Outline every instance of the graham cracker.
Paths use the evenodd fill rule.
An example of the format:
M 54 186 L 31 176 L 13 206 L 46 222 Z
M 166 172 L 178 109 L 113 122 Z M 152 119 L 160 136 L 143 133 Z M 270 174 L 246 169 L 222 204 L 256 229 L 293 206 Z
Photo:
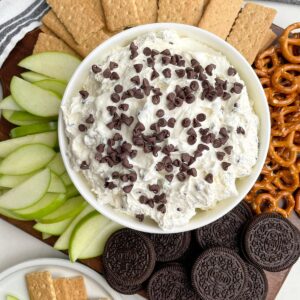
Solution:
M 45 25 L 67 44 L 78 53 L 79 53 L 81 57 L 85 57 L 95 48 L 105 40 L 110 37 L 110 33 L 104 30 L 101 30 L 92 34 L 88 39 L 81 44 L 76 43 L 72 36 L 65 27 L 60 21 L 53 11 L 49 11 L 42 19 L 43 24 Z
M 201 28 L 213 33 L 217 35 L 223 39 L 226 39 L 239 12 L 242 6 L 243 0 L 210 0 L 198 25 Z
M 159 3 L 158 18 L 158 22 L 169 22 L 182 23 L 192 25 L 197 25 L 202 15 L 204 6 L 204 0 L 160 0 Z
M 34 272 L 27 274 L 26 275 L 26 279 L 27 287 L 29 294 L 30 300 L 57 300 L 53 283 L 52 277 L 50 272 L 46 271 L 42 272 Z
M 68 300 L 70 299 L 69 294 L 67 290 L 66 279 L 64 278 L 55 278 L 54 280 L 53 278 L 53 283 L 56 295 L 57 300 Z
M 143 1 L 138 2 L 137 6 L 137 4 L 136 0 L 102 0 L 102 4 L 105 16 L 107 28 L 111 31 L 116 31 L 132 26 L 140 24 L 141 21 L 138 15 L 138 11 L 137 7 L 139 5 L 143 5 Z
M 82 276 L 77 276 L 79 277 L 67 278 L 66 279 L 66 284 L 67 290 L 69 294 L 69 300 L 88 300 L 86 288 L 85 286 L 84 279 Z
M 95 0 L 47 0 L 48 3 L 52 8 L 56 15 L 73 37 L 76 42 L 80 44 L 89 38 L 91 34 L 99 31 L 104 27 L 104 23 L 102 19 L 100 10 L 95 8 Z
M 277 37 L 277 36 L 270 28 L 266 33 L 264 38 L 262 42 L 262 44 L 260 48 L 260 52 L 266 49 L 274 42 Z
M 47 34 L 54 36 L 56 36 L 55 33 L 54 33 L 45 25 L 41 25 L 40 27 L 41 31 Z
M 265 37 L 266 33 L 269 29 L 276 14 L 276 10 L 252 3 L 248 3 L 243 9 L 239 15 L 234 26 L 233 27 L 231 32 L 227 39 L 227 41 L 239 51 L 243 54 L 250 64 L 252 64 L 261 47 L 263 41 Z
M 158 9 L 157 0 L 142 0 L 144 1 L 135 0 L 136 5 L 137 9 L 138 16 L 140 20 L 140 24 L 144 24 L 155 23 L 157 20 L 157 13 Z
M 42 33 L 39 34 L 39 35 L 34 48 L 33 50 L 33 54 L 44 52 L 52 51 L 56 51 L 68 53 L 73 55 L 77 55 L 76 52 L 71 49 L 65 42 L 58 38 L 50 34 Z

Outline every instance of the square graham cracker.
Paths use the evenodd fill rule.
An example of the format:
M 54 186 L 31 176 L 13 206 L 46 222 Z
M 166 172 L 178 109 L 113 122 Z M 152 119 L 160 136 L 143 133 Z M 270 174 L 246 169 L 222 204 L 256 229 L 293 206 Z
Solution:
M 266 49 L 274 42 L 277 37 L 277 36 L 270 28 L 266 33 L 261 45 L 260 50 L 260 52 Z
M 69 294 L 67 290 L 66 279 L 64 278 L 55 278 L 54 280 L 53 278 L 53 283 L 56 295 L 57 300 L 69 300 L 70 298 Z
M 243 0 L 210 0 L 198 25 L 201 28 L 213 33 L 217 35 L 223 39 L 226 39 L 242 6 Z
M 157 0 L 145 0 L 141 1 L 139 0 L 135 0 L 136 5 L 137 9 L 138 16 L 140 21 L 140 24 L 146 24 L 155 23 L 157 20 L 158 5 Z
M 26 275 L 26 279 L 27 287 L 30 298 L 30 300 L 57 300 L 53 283 L 52 277 L 50 272 L 46 271 L 42 272 L 35 272 L 27 274 Z
M 204 6 L 204 0 L 159 0 L 158 18 L 158 22 L 171 22 L 187 24 L 192 25 L 197 25 L 202 15 Z
M 112 32 L 124 29 L 124 28 L 140 24 L 141 22 L 138 13 L 137 5 L 143 5 L 144 1 L 137 2 L 136 0 L 102 0 L 102 4 L 105 16 L 107 28 Z M 141 7 L 139 10 L 141 11 Z
M 77 276 L 79 277 L 67 278 L 66 279 L 66 285 L 67 291 L 69 295 L 69 300 L 88 300 L 86 288 L 85 286 L 84 279 L 82 276 Z
M 264 6 L 252 3 L 247 3 L 239 15 L 227 39 L 227 41 L 239 51 L 247 60 L 251 64 L 252 64 L 261 47 L 266 34 L 269 29 L 276 14 L 276 10 L 271 8 L 264 7 Z
M 77 43 L 81 43 L 88 39 L 92 33 L 97 32 L 104 27 L 104 22 L 103 22 L 100 9 L 95 9 L 95 4 L 94 0 L 47 0 L 48 3 L 52 8 L 55 13 L 59 19 L 61 21 Z
M 49 34 L 41 32 L 39 35 L 33 50 L 33 54 L 44 52 L 53 51 L 63 52 L 77 56 L 78 56 L 76 52 L 69 47 L 65 42 L 51 34 Z

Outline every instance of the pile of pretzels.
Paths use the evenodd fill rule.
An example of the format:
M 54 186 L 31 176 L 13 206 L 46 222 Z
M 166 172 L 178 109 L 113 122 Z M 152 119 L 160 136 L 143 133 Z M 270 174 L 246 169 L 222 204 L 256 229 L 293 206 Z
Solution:
M 294 209 L 300 218 L 300 187 L 299 183 L 300 167 L 300 33 L 294 33 L 292 32 L 300 28 L 300 22 L 291 25 L 285 29 L 283 33 L 280 37 L 277 45 L 271 47 L 258 55 L 254 64 L 255 70 L 263 86 L 269 104 L 272 128 L 271 129 L 271 139 L 267 158 L 260 176 L 255 184 L 245 199 L 251 206 L 254 212 L 258 214 L 265 212 L 276 212 L 285 217 L 289 217 Z

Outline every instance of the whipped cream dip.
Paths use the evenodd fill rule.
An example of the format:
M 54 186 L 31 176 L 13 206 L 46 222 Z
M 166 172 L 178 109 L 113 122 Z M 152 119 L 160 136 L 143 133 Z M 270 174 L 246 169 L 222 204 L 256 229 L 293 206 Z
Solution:
M 182 36 L 175 31 L 167 30 L 145 34 L 124 46 L 115 49 L 104 58 L 92 66 L 88 77 L 76 96 L 67 100 L 62 108 L 64 118 L 66 134 L 69 140 L 68 155 L 74 170 L 82 173 L 100 202 L 114 207 L 143 221 L 146 216 L 156 221 L 161 228 L 166 230 L 187 224 L 196 213 L 196 209 L 208 210 L 214 207 L 216 203 L 237 194 L 236 180 L 250 174 L 258 156 L 258 118 L 253 110 L 244 82 L 224 55 L 194 39 Z

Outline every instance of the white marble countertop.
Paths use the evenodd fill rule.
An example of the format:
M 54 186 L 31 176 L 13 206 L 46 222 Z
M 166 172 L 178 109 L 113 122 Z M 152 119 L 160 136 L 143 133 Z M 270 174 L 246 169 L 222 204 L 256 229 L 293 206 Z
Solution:
M 53 257 L 62 258 L 67 257 L 62 253 L 58 252 L 42 242 L 32 237 L 26 233 L 1 220 L 0 221 L 0 252 L 1 256 L 0 263 L 0 272 L 11 266 L 30 259 Z M 282 27 L 285 27 L 294 22 L 300 22 L 300 6 L 276 3 L 277 2 L 272 2 L 254 1 L 264 5 L 272 7 L 277 9 L 278 13 L 275 19 L 274 23 Z M 300 277 L 300 259 L 293 267 L 281 290 L 275 300 L 300 300 L 300 285 L 299 281 Z M 128 300 L 137 300 L 142 298 L 138 296 L 122 296 Z

